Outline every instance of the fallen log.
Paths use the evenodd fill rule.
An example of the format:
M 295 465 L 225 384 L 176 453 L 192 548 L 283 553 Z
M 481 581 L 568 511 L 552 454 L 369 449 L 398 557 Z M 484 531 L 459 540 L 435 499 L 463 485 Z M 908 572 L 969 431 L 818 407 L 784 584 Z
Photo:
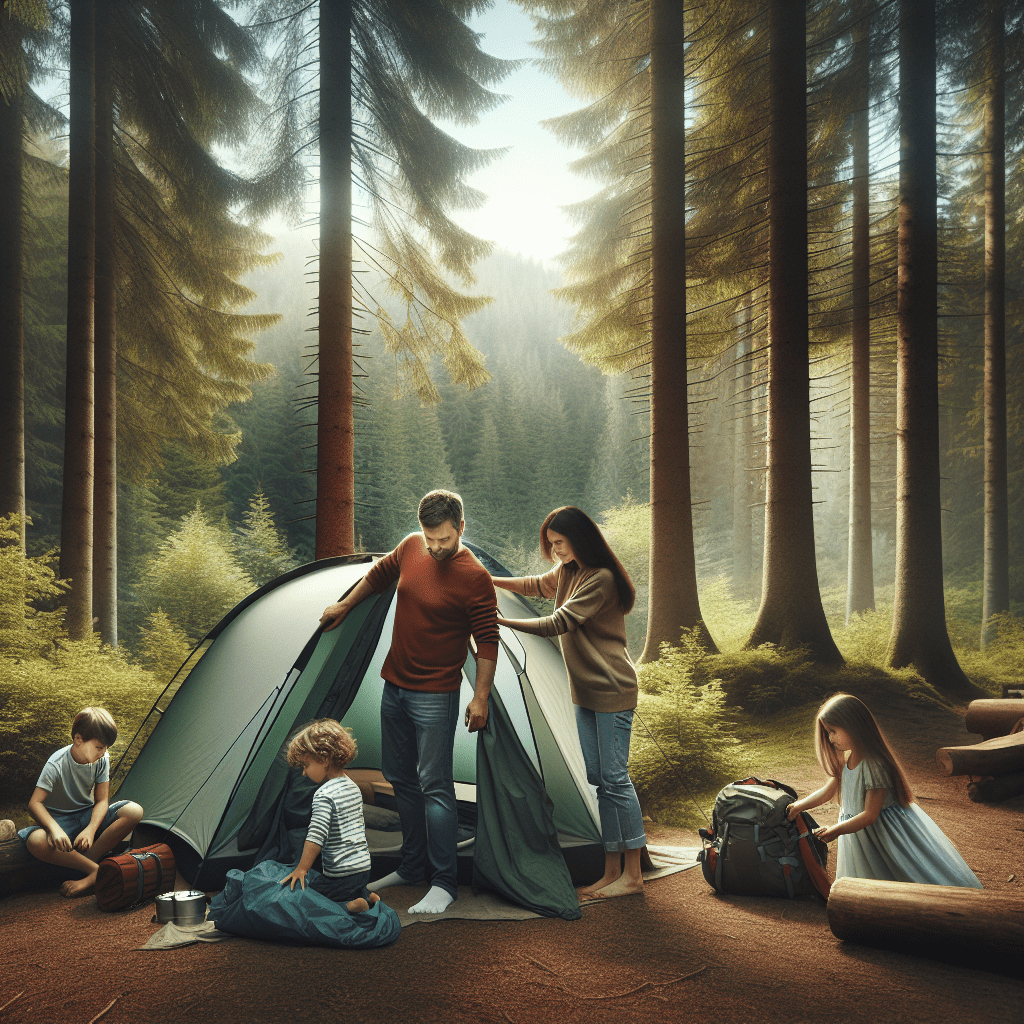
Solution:
M 974 802 L 995 803 L 1024 794 L 1024 772 L 1015 773 L 969 783 L 968 790 L 969 799 Z
M 1012 735 L 998 737 L 972 745 L 941 747 L 936 752 L 936 762 L 944 775 L 1000 776 L 1024 770 L 1024 731 Z
M 968 732 L 979 734 L 986 740 L 996 737 L 1010 734 L 1024 716 L 1024 702 L 1019 699 L 978 699 L 970 702 L 965 717 L 965 725 Z
M 1024 956 L 1024 903 L 1017 893 L 1006 894 L 989 890 L 843 877 L 833 883 L 827 905 L 827 917 L 831 931 L 837 938 L 983 968 L 1019 970 L 1020 958 Z

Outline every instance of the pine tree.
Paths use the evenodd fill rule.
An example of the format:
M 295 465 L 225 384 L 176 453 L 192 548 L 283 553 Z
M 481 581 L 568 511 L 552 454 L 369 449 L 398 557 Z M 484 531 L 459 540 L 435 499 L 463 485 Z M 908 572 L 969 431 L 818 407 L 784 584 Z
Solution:
M 259 587 L 295 567 L 297 563 L 294 553 L 277 529 L 267 499 L 260 487 L 251 498 L 248 509 L 243 515 L 245 525 L 235 528 L 232 540 L 232 549 L 236 562 L 244 573 Z
M 490 247 L 458 227 L 447 215 L 454 208 L 477 205 L 482 197 L 464 184 L 464 177 L 491 156 L 464 147 L 436 127 L 431 118 L 441 116 L 469 123 L 499 100 L 485 86 L 498 80 L 514 65 L 485 56 L 463 20 L 488 0 L 329 0 L 319 4 L 319 22 L 311 24 L 310 5 L 292 0 L 263 0 L 254 13 L 255 26 L 269 42 L 272 32 L 284 32 L 275 63 L 277 93 L 272 105 L 280 114 L 279 139 L 266 174 L 268 205 L 285 193 L 299 206 L 306 179 L 306 150 L 317 144 L 320 162 L 319 347 L 317 556 L 351 552 L 354 544 L 354 416 L 352 400 L 353 316 L 376 317 L 387 348 L 420 398 L 436 402 L 438 394 L 428 369 L 437 356 L 451 379 L 473 387 L 488 376 L 458 325 L 461 318 L 481 307 L 484 300 L 463 295 L 448 283 L 447 274 L 472 283 L 470 265 Z M 354 252 L 351 201 L 353 181 L 371 206 L 370 233 L 358 241 L 359 260 L 381 272 L 382 286 L 404 302 L 407 315 L 399 327 L 381 302 L 352 280 Z M 319 83 L 312 82 L 310 66 L 319 67 Z M 318 98 L 315 111 L 306 101 L 310 94 Z

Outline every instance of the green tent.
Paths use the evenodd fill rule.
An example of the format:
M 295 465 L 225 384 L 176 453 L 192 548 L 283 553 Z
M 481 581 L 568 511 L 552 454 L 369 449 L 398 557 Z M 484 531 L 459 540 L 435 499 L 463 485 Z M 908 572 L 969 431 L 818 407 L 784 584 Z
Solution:
M 267 855 L 277 836 L 304 827 L 312 790 L 297 770 L 288 768 L 283 755 L 291 736 L 312 718 L 333 717 L 352 729 L 360 750 L 350 769 L 380 770 L 380 673 L 394 627 L 394 589 L 361 602 L 336 630 L 310 634 L 324 608 L 356 584 L 378 555 L 355 555 L 317 561 L 287 573 L 248 596 L 209 633 L 165 690 L 115 769 L 112 790 L 145 808 L 133 844 L 169 841 L 185 878 L 206 891 L 221 887 L 229 868 L 247 868 Z M 587 782 L 561 655 L 551 641 L 502 628 L 490 721 L 486 732 L 472 736 L 460 724 L 455 745 L 454 771 L 461 818 L 468 827 L 460 847 L 460 881 L 491 889 L 540 913 L 573 918 L 579 915 L 573 884 L 599 876 L 604 864 L 595 791 Z M 367 833 L 376 872 L 397 867 L 401 833 L 378 831 L 369 813 Z M 533 617 L 536 611 L 521 597 L 498 590 L 499 613 L 506 618 Z M 472 697 L 475 661 L 467 658 L 461 693 L 464 705 Z M 494 576 L 508 571 L 470 544 Z

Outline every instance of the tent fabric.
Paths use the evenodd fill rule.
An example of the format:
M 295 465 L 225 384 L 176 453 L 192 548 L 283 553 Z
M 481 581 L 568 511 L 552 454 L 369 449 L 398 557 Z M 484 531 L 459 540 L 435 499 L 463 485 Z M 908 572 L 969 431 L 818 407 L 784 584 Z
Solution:
M 292 888 L 279 882 L 291 871 L 291 866 L 272 860 L 266 860 L 247 871 L 232 870 L 228 872 L 225 888 L 211 902 L 209 915 L 219 931 L 264 940 L 276 940 L 338 948 L 374 948 L 389 945 L 398 939 L 402 928 L 397 913 L 381 901 L 363 913 L 351 914 L 343 907 L 308 887 L 318 873 L 314 871 L 307 873 L 307 888 Z
M 207 636 L 203 656 L 188 662 L 177 690 L 139 750 L 131 745 L 112 787 L 118 797 L 135 800 L 145 808 L 141 831 L 172 844 L 184 874 L 197 888 L 218 889 L 229 870 L 250 868 L 258 860 L 297 861 L 313 787 L 286 763 L 284 753 L 293 734 L 314 717 L 333 717 L 354 730 L 360 749 L 352 768 L 380 769 L 380 669 L 393 637 L 395 604 L 393 589 L 359 603 L 340 626 L 328 632 L 312 628 L 324 607 L 351 589 L 367 571 L 367 557 L 323 560 L 293 571 L 247 598 Z M 603 857 L 595 792 L 586 779 L 561 654 L 548 639 L 514 633 L 503 626 L 494 687 L 495 735 L 457 732 L 454 777 L 477 802 L 459 808 L 476 812 L 480 880 L 523 905 L 544 907 L 547 914 L 576 913 L 575 897 L 568 903 L 564 857 L 583 876 Z M 531 617 L 535 610 L 518 595 L 498 591 L 499 612 L 507 618 Z M 472 696 L 476 662 L 469 656 L 463 674 L 462 699 Z M 545 856 L 552 859 L 546 870 L 536 868 Z M 498 576 L 496 562 L 484 562 Z
M 479 733 L 477 749 L 477 804 L 478 824 L 473 863 L 473 886 L 497 891 L 509 899 L 539 914 L 573 920 L 581 917 L 578 898 L 561 852 L 553 819 L 553 805 L 541 777 L 530 760 L 510 720 L 500 696 L 492 692 L 488 726 Z

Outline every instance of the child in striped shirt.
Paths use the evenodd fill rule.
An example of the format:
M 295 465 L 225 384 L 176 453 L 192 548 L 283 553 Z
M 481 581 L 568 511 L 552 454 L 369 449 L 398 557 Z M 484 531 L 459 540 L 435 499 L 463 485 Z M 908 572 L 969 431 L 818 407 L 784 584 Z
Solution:
M 380 897 L 367 888 L 371 862 L 365 834 L 361 794 L 357 786 L 342 770 L 357 756 L 356 742 L 350 731 L 332 719 L 320 719 L 309 724 L 288 744 L 287 759 L 289 765 L 303 768 L 303 775 L 319 786 L 313 797 L 310 823 L 299 864 L 280 883 L 290 882 L 292 892 L 296 882 L 306 889 L 306 875 L 318 855 L 322 853 L 322 873 L 311 881 L 309 887 L 336 902 L 345 904 L 348 911 L 354 913 L 364 912 L 377 903 Z

